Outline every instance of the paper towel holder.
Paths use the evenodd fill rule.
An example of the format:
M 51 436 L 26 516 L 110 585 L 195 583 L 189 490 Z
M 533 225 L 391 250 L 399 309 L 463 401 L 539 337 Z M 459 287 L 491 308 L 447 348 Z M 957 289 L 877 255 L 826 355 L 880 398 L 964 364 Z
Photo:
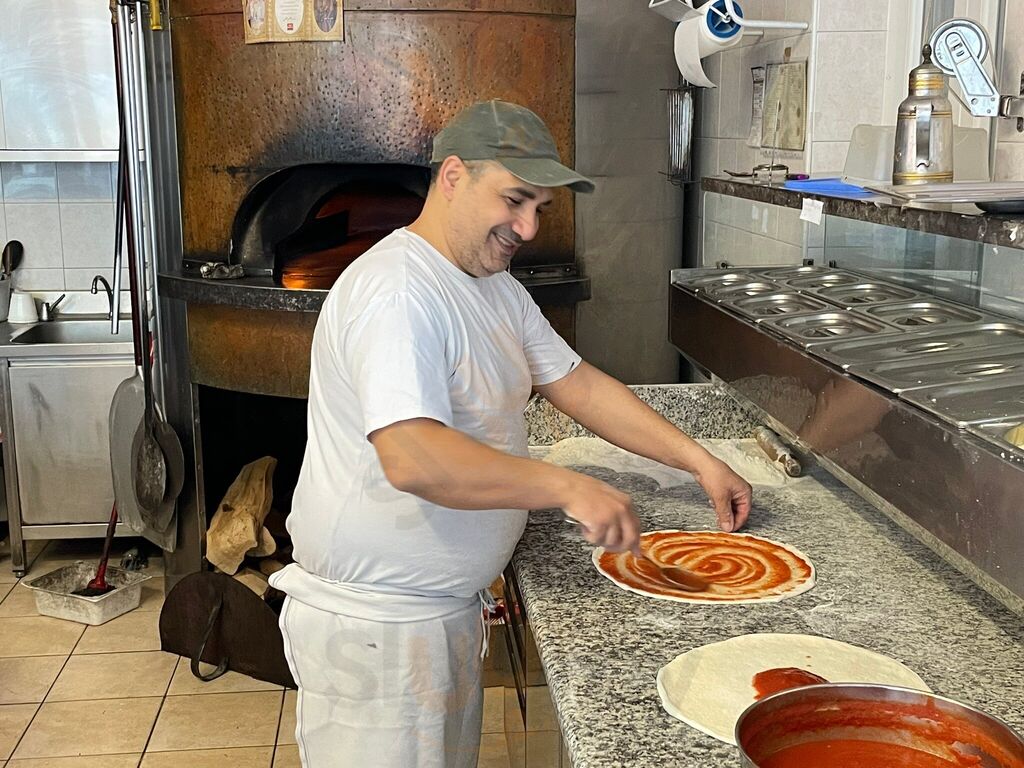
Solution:
M 719 17 L 721 23 L 734 25 L 743 28 L 745 32 L 761 29 L 790 29 L 807 30 L 809 25 L 804 22 L 797 22 L 770 20 L 759 20 L 745 19 L 742 15 L 742 7 L 735 3 L 735 0 L 713 0 L 706 2 L 699 0 L 649 0 L 649 9 L 676 23 L 694 14 L 713 13 Z
M 808 24 L 801 22 L 744 19 L 741 7 L 733 0 L 711 0 L 702 4 L 700 0 L 649 0 L 649 9 L 674 22 L 682 22 L 700 18 L 707 39 L 715 40 L 728 46 L 738 43 L 741 36 L 763 35 L 764 29 L 791 29 L 804 30 L 808 29 Z M 697 59 L 697 82 L 692 84 L 715 87 L 704 75 Z M 677 49 L 677 63 L 682 74 L 686 76 L 685 65 L 681 63 L 679 49 Z M 704 78 L 704 82 L 699 82 L 700 78 Z M 677 37 L 681 30 L 677 29 Z

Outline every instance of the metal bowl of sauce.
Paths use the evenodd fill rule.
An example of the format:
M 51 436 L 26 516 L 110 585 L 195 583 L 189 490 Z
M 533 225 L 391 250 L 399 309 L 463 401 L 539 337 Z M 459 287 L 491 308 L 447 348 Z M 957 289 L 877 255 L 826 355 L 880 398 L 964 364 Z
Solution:
M 754 702 L 738 719 L 735 734 L 743 768 L 841 768 L 845 766 L 868 768 L 1024 768 L 1024 740 L 1002 721 L 956 701 L 921 691 L 885 685 L 842 684 L 821 684 L 781 691 Z

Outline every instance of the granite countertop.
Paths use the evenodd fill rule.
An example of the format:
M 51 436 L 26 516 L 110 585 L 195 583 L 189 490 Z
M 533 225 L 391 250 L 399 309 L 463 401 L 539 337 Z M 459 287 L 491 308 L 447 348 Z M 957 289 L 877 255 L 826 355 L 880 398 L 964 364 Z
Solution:
M 786 207 L 800 208 L 805 197 L 824 201 L 824 214 L 889 226 L 1013 248 L 1024 248 L 1024 215 L 1013 215 L 986 214 L 973 204 L 934 204 L 908 203 L 883 195 L 873 195 L 858 199 L 831 197 L 760 184 L 754 184 L 751 180 L 705 177 L 701 184 L 702 190 Z
M 606 766 L 736 766 L 737 751 L 671 717 L 661 707 L 654 680 L 659 668 L 689 649 L 746 633 L 771 632 L 816 634 L 866 647 L 909 664 L 936 692 L 975 705 L 1024 732 L 1024 622 L 888 519 L 833 479 L 815 470 L 815 479 L 791 487 L 755 489 L 755 509 L 746 531 L 793 545 L 811 558 L 817 570 L 817 586 L 802 595 L 774 604 L 706 607 L 655 600 L 620 590 L 592 567 L 591 547 L 564 526 L 560 511 L 533 512 L 513 561 L 561 729 L 575 768 Z M 715 523 L 700 487 L 691 484 L 663 490 L 650 478 L 592 467 L 584 470 L 630 493 L 645 529 L 670 528 L 709 529 Z M 711 390 L 695 390 L 663 411 L 683 426 L 702 419 L 704 437 L 747 437 L 740 417 L 709 418 L 708 412 L 717 402 L 730 415 L 736 406 Z M 548 442 L 560 437 L 544 424 L 531 424 Z M 717 420 L 725 429 L 715 436 L 707 431 Z

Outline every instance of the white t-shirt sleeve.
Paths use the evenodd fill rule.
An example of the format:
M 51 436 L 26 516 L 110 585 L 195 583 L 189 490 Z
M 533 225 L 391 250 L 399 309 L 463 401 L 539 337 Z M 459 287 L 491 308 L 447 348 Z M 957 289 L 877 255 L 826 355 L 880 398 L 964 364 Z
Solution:
M 445 334 L 442 324 L 408 293 L 396 292 L 374 301 L 345 331 L 340 349 L 341 362 L 356 393 L 362 413 L 365 435 L 400 421 L 416 418 L 429 418 L 452 427 L 453 417 L 448 385 L 449 374 L 445 352 Z
M 524 319 L 524 333 L 523 346 L 534 387 L 545 385 L 563 378 L 578 366 L 582 359 L 552 327 L 528 292 L 516 281 L 523 307 Z

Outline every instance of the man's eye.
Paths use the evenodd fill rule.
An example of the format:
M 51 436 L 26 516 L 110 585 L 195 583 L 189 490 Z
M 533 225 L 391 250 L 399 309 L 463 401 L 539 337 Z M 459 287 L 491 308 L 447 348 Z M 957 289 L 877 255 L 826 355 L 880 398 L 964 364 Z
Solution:
M 522 200 L 507 196 L 505 198 L 510 205 L 517 206 L 521 204 Z

